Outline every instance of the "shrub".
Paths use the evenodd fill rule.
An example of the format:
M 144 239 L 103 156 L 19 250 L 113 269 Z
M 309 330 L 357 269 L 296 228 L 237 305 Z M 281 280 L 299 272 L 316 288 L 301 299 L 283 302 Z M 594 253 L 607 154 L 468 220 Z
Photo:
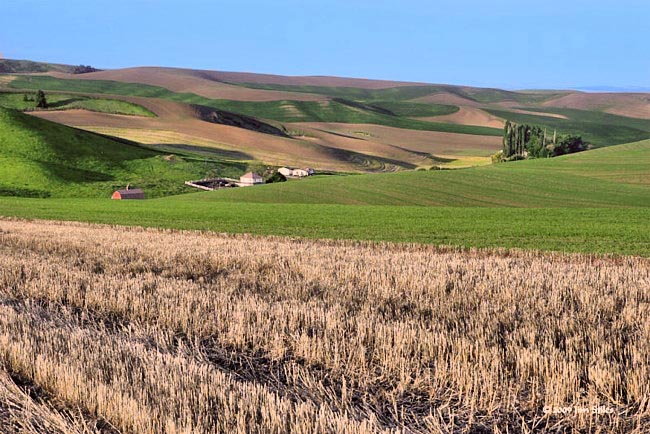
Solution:
M 268 184 L 272 183 L 281 182 L 286 182 L 287 178 L 282 174 L 276 171 L 264 181 Z

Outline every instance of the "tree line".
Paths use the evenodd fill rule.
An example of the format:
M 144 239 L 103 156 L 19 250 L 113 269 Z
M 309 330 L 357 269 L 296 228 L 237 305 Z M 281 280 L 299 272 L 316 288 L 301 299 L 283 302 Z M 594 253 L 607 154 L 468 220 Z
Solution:
M 23 102 L 35 102 L 35 106 L 38 108 L 48 108 L 49 106 L 45 94 L 43 90 L 38 90 L 35 95 L 25 94 L 23 96 Z
M 506 121 L 504 128 L 502 151 L 496 156 L 498 160 L 503 161 L 532 158 L 544 158 L 551 157 L 578 152 L 588 149 L 590 145 L 584 142 L 581 136 L 572 134 L 558 134 L 554 129 L 552 134 L 544 127 L 538 125 L 522 124 L 518 124 L 510 121 Z

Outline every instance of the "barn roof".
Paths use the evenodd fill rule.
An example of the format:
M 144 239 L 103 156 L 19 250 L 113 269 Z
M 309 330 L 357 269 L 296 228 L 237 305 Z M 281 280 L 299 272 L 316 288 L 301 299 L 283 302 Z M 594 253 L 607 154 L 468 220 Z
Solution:
M 126 189 L 118 190 L 115 192 L 119 193 L 122 198 L 133 197 L 143 197 L 145 192 L 141 189 L 137 188 L 133 189 Z
M 247 173 L 241 176 L 241 178 L 250 179 L 258 178 L 262 178 L 261 176 L 256 173 L 250 172 Z

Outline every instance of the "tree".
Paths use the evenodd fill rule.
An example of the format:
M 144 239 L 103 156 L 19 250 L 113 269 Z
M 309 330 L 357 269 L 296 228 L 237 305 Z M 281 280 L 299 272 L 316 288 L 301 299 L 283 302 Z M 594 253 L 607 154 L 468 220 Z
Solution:
M 541 158 L 554 156 L 578 152 L 588 149 L 588 145 L 584 142 L 580 136 L 565 134 L 558 134 L 556 130 L 553 131 L 552 142 L 549 143 L 549 137 L 547 129 L 537 125 L 519 124 L 509 121 L 505 121 L 501 155 L 497 159 L 507 161 L 518 159 L 533 158 Z
M 271 176 L 266 179 L 265 183 L 269 184 L 271 183 L 282 182 L 286 182 L 287 178 L 282 174 L 276 171 Z
M 49 106 L 48 105 L 45 94 L 42 90 L 38 90 L 36 97 L 36 107 L 39 108 L 46 108 Z
M 99 69 L 97 69 L 89 65 L 79 65 L 74 68 L 72 72 L 74 74 L 82 74 L 99 71 Z

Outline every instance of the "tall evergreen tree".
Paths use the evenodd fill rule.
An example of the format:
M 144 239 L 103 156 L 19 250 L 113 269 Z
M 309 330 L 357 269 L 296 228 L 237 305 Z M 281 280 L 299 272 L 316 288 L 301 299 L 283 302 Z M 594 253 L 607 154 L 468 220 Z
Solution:
M 45 94 L 42 90 L 39 89 L 36 96 L 36 107 L 41 108 L 46 108 L 49 106 L 48 105 Z

